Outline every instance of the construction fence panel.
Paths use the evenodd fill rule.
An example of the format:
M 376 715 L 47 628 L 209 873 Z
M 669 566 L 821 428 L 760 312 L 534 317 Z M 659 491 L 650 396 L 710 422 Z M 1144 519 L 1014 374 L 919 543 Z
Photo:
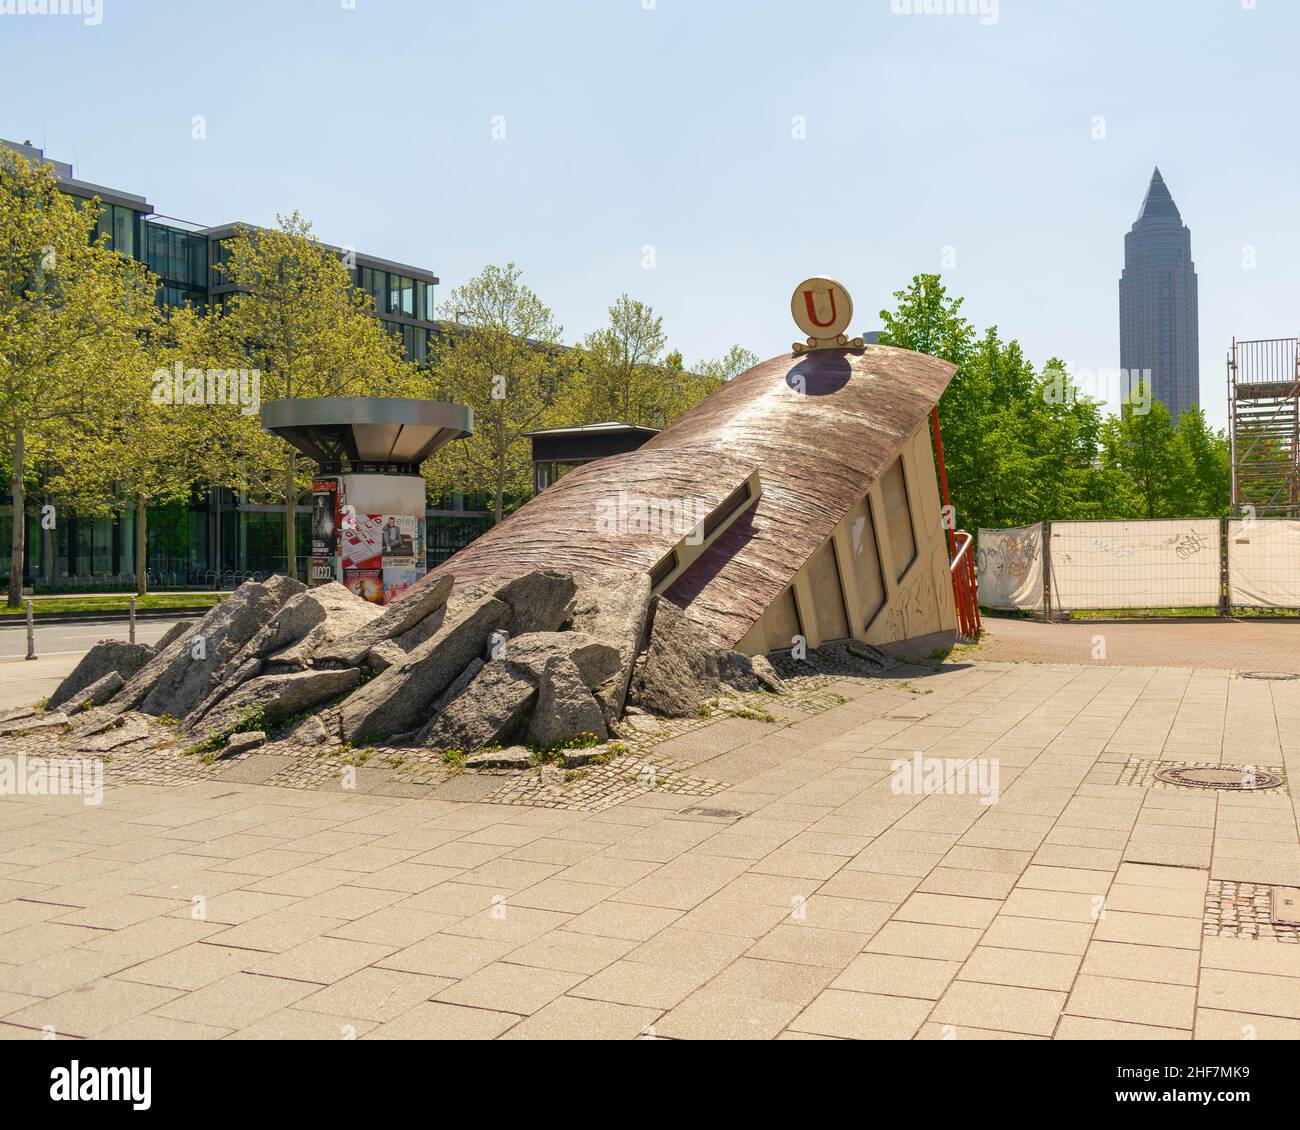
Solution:
M 1050 523 L 1049 558 L 1052 606 L 1062 610 L 1211 607 L 1220 605 L 1221 585 L 1220 521 L 1216 519 L 1181 519 Z
M 979 603 L 986 607 L 998 609 L 1037 609 L 1043 605 L 1043 523 L 1001 530 L 979 529 L 977 547 L 977 583 Z
M 1228 524 L 1228 569 L 1229 601 L 1232 606 L 1268 608 L 1300 608 L 1300 519 L 1231 519 Z

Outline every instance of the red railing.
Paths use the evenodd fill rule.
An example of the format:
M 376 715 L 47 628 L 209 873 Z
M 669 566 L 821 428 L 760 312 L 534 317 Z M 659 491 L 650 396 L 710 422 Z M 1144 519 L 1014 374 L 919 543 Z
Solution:
M 978 602 L 976 572 L 973 551 L 973 537 L 965 531 L 955 531 L 955 540 L 958 546 L 957 553 L 950 566 L 960 635 L 969 641 L 978 638 L 981 628 L 981 622 Z

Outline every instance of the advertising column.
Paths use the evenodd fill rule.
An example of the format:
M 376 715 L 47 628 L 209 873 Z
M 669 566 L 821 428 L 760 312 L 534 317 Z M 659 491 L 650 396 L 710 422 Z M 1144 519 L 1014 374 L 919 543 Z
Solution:
M 424 575 L 426 566 L 425 537 L 425 485 L 422 477 L 375 474 L 349 474 L 342 476 L 342 508 L 340 562 L 342 583 L 364 598 L 378 604 L 389 603 Z

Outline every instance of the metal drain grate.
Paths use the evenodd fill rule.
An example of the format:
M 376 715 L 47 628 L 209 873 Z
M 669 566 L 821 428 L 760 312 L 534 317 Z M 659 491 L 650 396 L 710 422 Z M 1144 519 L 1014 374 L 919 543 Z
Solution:
M 1288 887 L 1275 887 L 1272 892 L 1271 911 L 1272 922 L 1276 926 L 1300 927 L 1300 888 Z
M 694 806 L 680 811 L 677 815 L 687 817 L 696 817 L 725 820 L 738 820 L 746 814 L 740 811 L 717 808 L 711 808 Z
M 1173 785 L 1218 790 L 1253 791 L 1279 787 L 1283 782 L 1281 775 L 1268 770 L 1255 767 L 1220 766 L 1216 767 L 1170 767 L 1157 770 L 1155 774 L 1157 779 Z
M 1240 672 L 1239 678 L 1269 681 L 1292 681 L 1300 678 L 1300 674 L 1282 671 L 1253 671 L 1251 672 Z

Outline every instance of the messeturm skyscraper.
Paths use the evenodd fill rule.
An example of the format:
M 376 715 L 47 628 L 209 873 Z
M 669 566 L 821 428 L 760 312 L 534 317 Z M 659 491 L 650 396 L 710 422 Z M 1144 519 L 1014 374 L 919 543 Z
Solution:
M 1164 402 L 1175 422 L 1183 410 L 1199 401 L 1198 316 L 1197 278 L 1191 255 L 1190 234 L 1157 167 L 1152 177 L 1136 221 L 1125 237 L 1125 266 L 1119 283 L 1121 367 L 1125 370 L 1130 387 L 1149 370 L 1153 387 L 1152 398 Z

